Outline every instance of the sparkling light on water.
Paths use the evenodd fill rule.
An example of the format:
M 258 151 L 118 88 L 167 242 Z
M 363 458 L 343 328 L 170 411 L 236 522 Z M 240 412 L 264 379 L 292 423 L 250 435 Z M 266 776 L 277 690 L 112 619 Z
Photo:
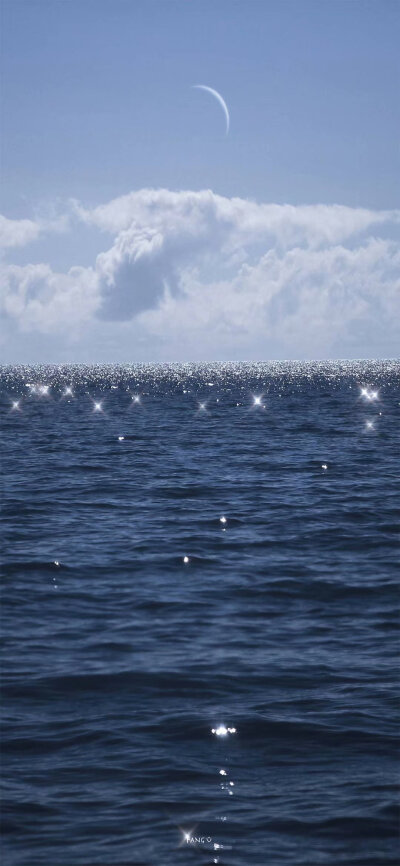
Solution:
M 217 736 L 221 736 L 224 737 L 228 735 L 228 734 L 232 734 L 236 733 L 236 728 L 234 727 L 227 727 L 224 725 L 220 725 L 215 729 L 211 729 L 211 733 Z
M 197 591 L 208 595 L 206 601 L 213 615 L 211 599 L 214 585 L 218 585 L 217 606 L 221 601 L 220 587 L 224 578 L 218 570 L 220 563 L 222 572 L 228 572 L 226 565 L 230 563 L 229 540 L 234 551 L 242 549 L 247 560 L 252 551 L 252 537 L 247 535 L 243 541 L 243 532 L 240 528 L 242 516 L 248 530 L 254 522 L 255 553 L 257 557 L 256 566 L 263 561 L 258 555 L 257 531 L 261 518 L 267 525 L 269 501 L 273 510 L 273 518 L 268 527 L 273 533 L 277 524 L 277 537 L 284 555 L 282 536 L 278 534 L 279 526 L 279 510 L 275 507 L 280 498 L 285 502 L 286 490 L 280 490 L 279 484 L 282 480 L 292 484 L 293 473 L 309 473 L 309 468 L 313 466 L 316 476 L 318 453 L 330 453 L 331 464 L 324 462 L 319 465 L 324 474 L 333 467 L 326 485 L 319 485 L 321 498 L 326 487 L 331 497 L 335 497 L 335 488 L 340 486 L 342 475 L 348 483 L 353 470 L 341 455 L 350 439 L 356 448 L 360 438 L 364 440 L 364 447 L 358 454 L 368 463 L 368 455 L 373 452 L 381 441 L 379 437 L 368 436 L 365 431 L 374 431 L 390 430 L 391 414 L 389 371 L 387 382 L 371 369 L 349 365 L 353 377 L 350 391 L 343 389 L 340 377 L 333 366 L 318 364 L 303 366 L 307 372 L 307 381 L 317 382 L 319 390 L 312 392 L 315 434 L 314 440 L 304 427 L 304 440 L 312 443 L 304 455 L 301 450 L 302 426 L 298 435 L 296 413 L 298 408 L 300 420 L 304 403 L 308 398 L 308 391 L 303 399 L 301 388 L 295 377 L 301 375 L 301 365 L 296 362 L 288 367 L 283 364 L 270 365 L 265 371 L 262 365 L 247 365 L 246 376 L 254 376 L 253 380 L 244 380 L 236 385 L 233 376 L 240 377 L 242 368 L 237 364 L 237 373 L 227 365 L 209 365 L 221 398 L 220 412 L 211 396 L 203 402 L 198 402 L 197 395 L 206 393 L 204 375 L 202 380 L 197 381 L 195 364 L 172 368 L 169 373 L 171 381 L 168 391 L 163 392 L 160 385 L 166 373 L 155 365 L 132 373 L 132 368 L 126 373 L 120 368 L 111 373 L 107 367 L 90 370 L 81 374 L 73 369 L 64 370 L 60 373 L 44 368 L 39 371 L 25 369 L 24 374 L 30 381 L 14 384 L 5 393 L 6 420 L 13 432 L 13 447 L 15 438 L 14 431 L 20 431 L 21 425 L 37 418 L 44 418 L 46 440 L 41 455 L 45 453 L 48 438 L 52 437 L 50 452 L 51 461 L 56 446 L 60 451 L 66 447 L 65 430 L 65 417 L 78 426 L 82 422 L 85 441 L 93 443 L 97 458 L 92 461 L 94 469 L 103 470 L 106 460 L 110 462 L 112 473 L 125 469 L 129 461 L 129 480 L 137 486 L 138 496 L 125 499 L 132 507 L 132 522 L 127 510 L 122 512 L 120 522 L 132 536 L 135 531 L 132 526 L 136 517 L 135 507 L 149 537 L 150 556 L 154 557 L 154 550 L 159 541 L 157 521 L 162 521 L 168 512 L 165 497 L 165 479 L 168 469 L 169 448 L 173 459 L 174 480 L 178 485 L 182 479 L 188 490 L 189 506 L 187 512 L 181 495 L 174 506 L 177 510 L 178 518 L 170 521 L 168 531 L 173 524 L 177 535 L 168 535 L 168 544 L 175 544 L 175 560 L 173 551 L 163 600 L 168 599 L 174 603 L 177 597 L 170 592 L 176 589 L 175 580 L 180 593 L 182 585 L 194 595 Z M 204 750 L 208 755 L 212 768 L 208 765 L 214 788 L 214 796 L 219 798 L 219 810 L 226 809 L 228 816 L 218 817 L 223 823 L 231 817 L 229 811 L 233 801 L 227 801 L 227 796 L 233 796 L 241 791 L 242 787 L 239 775 L 231 761 L 229 736 L 237 733 L 236 728 L 220 723 L 210 731 L 220 742 L 211 741 L 207 721 L 203 729 L 203 736 L 206 741 Z M 146 519 L 142 521 L 140 491 L 143 470 L 142 466 L 146 466 L 151 486 L 160 471 L 160 486 L 154 497 L 155 509 L 160 508 L 154 521 L 144 512 Z M 70 574 L 58 560 L 51 562 L 47 553 L 47 567 L 50 574 L 46 582 L 49 589 L 60 580 L 60 603 L 66 584 L 65 577 Z M 228 648 L 237 624 L 230 621 L 222 625 L 219 633 L 215 628 L 215 645 L 221 654 Z M 209 585 L 194 580 L 203 554 L 212 564 L 214 583 Z M 230 717 L 229 702 L 224 705 L 224 694 L 222 691 L 212 711 L 211 718 Z M 274 453 L 278 454 L 278 446 L 284 456 L 285 444 L 290 449 L 290 442 L 284 437 L 290 435 L 297 449 L 294 458 L 282 459 L 274 463 Z M 201 470 L 209 471 L 210 489 L 217 492 L 213 500 L 203 496 Z M 171 393 L 173 404 L 172 409 L 177 422 L 178 449 L 182 445 L 182 452 L 171 450 L 175 448 L 174 431 L 169 427 L 170 397 Z M 206 449 L 212 441 L 216 442 L 215 448 L 221 451 L 221 461 L 209 464 Z M 182 839 L 182 844 L 193 843 L 193 831 L 188 832 L 175 824 L 177 843 Z M 55 437 L 49 426 L 49 415 L 56 417 L 59 397 L 61 403 L 58 421 L 61 433 Z M 104 413 L 98 424 L 91 420 L 92 435 L 88 437 L 84 411 L 89 419 L 92 407 L 94 413 Z M 252 498 L 252 488 L 265 478 L 265 500 Z M 186 571 L 186 579 L 180 568 L 180 564 L 191 565 L 191 557 L 181 554 L 184 545 L 193 550 L 194 568 Z M 191 464 L 187 458 L 190 454 L 191 443 L 190 438 L 195 427 L 200 434 L 194 444 L 199 446 Z M 153 459 L 153 445 L 159 447 L 162 463 L 161 469 Z M 211 639 L 209 650 L 205 642 L 201 646 L 201 651 L 214 653 L 214 633 L 210 629 Z M 382 399 L 385 394 L 384 418 L 378 419 L 379 406 L 374 403 Z M 66 412 L 62 405 L 62 396 L 76 398 Z M 175 403 L 175 394 L 179 393 L 181 399 L 182 390 L 188 396 L 184 405 Z M 187 646 L 196 646 L 196 628 L 190 632 Z M 209 408 L 210 413 L 203 417 L 204 425 L 199 418 L 198 425 L 194 423 L 197 409 L 205 414 Z M 54 398 L 57 394 L 57 400 L 28 400 L 34 394 Z M 126 446 L 117 453 L 111 442 L 123 443 L 126 437 L 128 441 Z M 257 429 L 260 438 L 255 443 L 257 447 L 252 448 L 251 431 Z M 40 381 L 50 381 L 51 385 L 30 384 L 32 376 L 37 376 Z M 284 637 L 278 628 L 276 637 L 280 647 L 284 647 Z M 192 484 L 198 484 L 200 495 L 196 502 L 192 490 Z M 53 539 L 54 547 L 63 555 L 64 546 Z M 123 426 L 127 431 L 126 435 L 114 435 L 119 426 Z M 182 820 L 186 824 L 197 819 L 188 813 Z M 21 417 L 11 417 L 10 408 L 15 411 L 23 409 Z M 213 849 L 224 848 L 223 855 L 229 846 L 214 842 Z M 319 383 L 321 375 L 327 376 L 328 384 L 321 387 Z M 131 403 L 137 405 L 144 402 L 144 408 L 133 412 Z M 236 484 L 240 490 L 239 505 L 234 498 Z M 367 386 L 360 388 L 359 382 L 376 382 L 376 386 Z M 248 628 L 249 642 L 253 648 L 253 629 Z M 143 389 L 142 398 L 137 394 L 132 395 L 132 389 Z M 65 468 L 64 453 L 56 465 Z M 188 526 L 196 540 L 196 547 L 190 540 Z M 241 495 L 245 488 L 245 480 L 248 485 L 248 498 Z M 256 415 L 257 407 L 260 411 L 268 408 L 266 415 Z M 223 759 L 227 769 L 218 769 L 218 764 Z M 138 442 L 138 448 L 128 447 L 136 438 Z M 103 399 L 93 400 L 90 395 L 103 395 Z M 226 512 L 217 517 L 222 503 Z M 109 386 L 110 376 L 119 384 Z M 281 418 L 277 413 L 286 411 L 290 414 Z M 361 474 L 364 465 L 360 462 L 357 471 Z M 230 423 L 237 426 L 231 434 L 229 427 Z M 230 531 L 222 538 L 228 522 Z M 17 396 L 22 393 L 21 399 L 11 400 L 11 396 Z M 238 783 L 226 780 L 234 775 Z M 236 413 L 235 406 L 244 408 L 240 413 Z M 338 439 L 329 438 L 333 430 Z M 325 437 L 324 441 L 317 442 L 317 436 Z M 180 443 L 181 428 L 185 435 Z M 73 382 L 75 395 L 71 386 L 65 382 Z M 182 389 L 182 383 L 193 387 Z M 211 517 L 211 524 L 206 518 L 207 512 Z M 220 860 L 216 855 L 212 861 L 216 863 Z M 230 437 L 224 450 L 227 433 Z M 68 543 L 73 536 L 72 532 L 67 537 Z M 126 540 L 121 536 L 121 548 Z M 207 704 L 205 719 L 210 711 Z M 246 505 L 241 513 L 241 502 Z M 26 392 L 21 389 L 25 386 L 30 389 Z M 271 447 L 277 444 L 276 453 Z M 217 439 L 213 440 L 215 427 Z M 277 381 L 282 392 L 278 393 Z M 209 858 L 215 853 L 210 849 Z M 213 544 L 217 545 L 216 550 L 211 549 Z M 225 556 L 219 554 L 222 547 Z M 234 558 L 240 562 L 240 554 Z M 339 482 L 333 486 L 332 479 Z M 248 424 L 249 419 L 253 420 L 254 424 Z M 126 487 L 127 495 L 132 491 Z M 248 470 L 247 481 L 244 473 Z M 139 548 L 138 559 L 142 556 Z M 215 384 L 209 381 L 210 388 Z M 184 450 L 187 444 L 188 455 Z M 76 464 L 79 468 L 78 454 Z M 237 716 L 239 725 L 241 716 Z M 194 608 L 193 623 L 196 612 Z M 329 399 L 324 402 L 325 395 Z M 227 449 L 231 446 L 231 454 Z M 217 820 L 218 814 L 212 819 Z M 370 414 L 370 420 L 365 419 Z M 318 545 L 318 539 L 313 544 Z M 182 808 L 187 806 L 185 801 Z
M 378 399 L 379 398 L 379 394 L 378 390 L 372 390 L 367 387 L 362 387 L 361 390 L 361 397 L 368 401 L 374 401 Z

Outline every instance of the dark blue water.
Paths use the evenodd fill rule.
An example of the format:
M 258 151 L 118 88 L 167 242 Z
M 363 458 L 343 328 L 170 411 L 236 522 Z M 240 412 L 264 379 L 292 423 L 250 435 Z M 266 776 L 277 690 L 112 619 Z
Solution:
M 400 366 L 392 362 L 346 364 L 293 364 L 126 367 L 3 368 L 2 410 L 5 554 L 3 558 L 2 628 L 5 645 L 3 668 L 3 829 L 3 863 L 7 866 L 165 866 L 218 863 L 233 866 L 387 866 L 398 862 L 397 763 L 398 709 L 395 702 L 398 677 L 397 593 Z

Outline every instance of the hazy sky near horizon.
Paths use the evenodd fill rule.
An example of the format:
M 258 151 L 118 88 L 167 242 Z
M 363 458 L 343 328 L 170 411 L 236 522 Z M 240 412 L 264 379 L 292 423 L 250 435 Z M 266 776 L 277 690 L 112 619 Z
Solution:
M 2 243 L 2 360 L 6 362 L 84 362 L 363 357 L 395 357 L 400 344 L 399 79 L 400 4 L 394 0 L 330 0 L 68 0 L 2 0 L 3 149 L 0 236 Z M 230 131 L 226 136 L 224 114 L 217 100 L 194 84 L 208 85 L 221 93 L 230 110 Z

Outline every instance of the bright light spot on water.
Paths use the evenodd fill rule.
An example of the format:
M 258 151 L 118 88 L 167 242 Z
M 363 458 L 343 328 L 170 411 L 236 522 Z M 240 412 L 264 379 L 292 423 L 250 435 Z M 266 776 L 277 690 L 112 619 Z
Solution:
M 326 464 L 322 464 L 321 468 L 324 470 L 327 470 L 328 469 L 328 465 Z
M 185 842 L 188 843 L 193 839 L 193 832 L 194 834 L 196 828 L 194 827 L 189 831 L 183 830 L 185 829 L 180 828 L 182 835 L 182 840 L 179 847 Z
M 191 561 L 190 560 L 188 556 L 184 556 L 183 558 L 183 562 L 186 564 L 187 564 Z
M 361 397 L 369 401 L 373 401 L 378 399 L 379 397 L 379 392 L 376 390 L 370 390 L 370 389 L 366 387 L 362 387 L 361 390 Z
M 133 396 L 132 397 L 132 401 L 137 404 L 140 403 L 140 397 L 139 395 L 135 395 Z
M 226 736 L 228 732 L 228 730 L 225 726 L 221 725 L 216 729 L 212 729 L 212 733 L 218 736 Z
M 118 441 L 124 441 L 124 438 L 126 437 L 122 436 L 118 436 Z
M 39 386 L 38 387 L 38 391 L 41 396 L 48 396 L 50 387 L 49 385 L 41 385 Z
M 73 396 L 73 394 L 72 387 L 68 386 L 67 386 L 64 391 L 64 396 Z
M 53 564 L 57 567 L 61 566 L 60 565 L 60 562 L 56 560 Z
M 227 775 L 226 771 L 224 769 L 220 769 L 219 772 L 220 775 L 225 776 Z
M 20 410 L 20 401 L 18 400 L 14 401 L 12 401 L 12 403 L 11 407 L 12 411 L 16 411 Z
M 374 429 L 374 425 L 372 421 L 367 421 L 366 424 L 366 429 L 370 429 L 368 430 Z
M 253 405 L 256 406 L 261 406 L 262 404 L 262 396 L 257 396 L 253 395 Z
M 218 725 L 220 726 L 216 729 L 211 729 L 212 734 L 213 734 L 217 736 L 226 736 L 227 734 L 231 734 L 236 733 L 236 728 L 232 727 L 233 728 L 229 727 L 228 728 L 223 725 Z
M 199 406 L 199 410 L 201 411 L 205 411 L 206 409 L 206 404 L 204 403 L 200 403 Z
M 94 402 L 94 406 L 93 411 L 96 412 L 101 412 L 103 411 L 102 407 L 102 403 L 101 401 L 99 402 Z
M 227 523 L 227 518 L 225 516 L 221 516 L 219 520 L 220 520 L 220 523 L 225 524 Z

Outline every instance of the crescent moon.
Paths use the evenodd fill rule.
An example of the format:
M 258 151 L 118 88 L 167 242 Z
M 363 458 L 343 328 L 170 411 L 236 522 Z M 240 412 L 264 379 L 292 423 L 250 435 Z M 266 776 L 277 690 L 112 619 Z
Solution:
M 225 101 L 219 92 L 212 88 L 208 86 L 199 84 L 193 86 L 194 88 L 201 89 L 209 93 L 214 96 L 219 103 L 223 110 L 225 116 L 226 124 L 226 135 L 229 131 L 230 121 L 230 117 L 229 113 L 228 108 Z

